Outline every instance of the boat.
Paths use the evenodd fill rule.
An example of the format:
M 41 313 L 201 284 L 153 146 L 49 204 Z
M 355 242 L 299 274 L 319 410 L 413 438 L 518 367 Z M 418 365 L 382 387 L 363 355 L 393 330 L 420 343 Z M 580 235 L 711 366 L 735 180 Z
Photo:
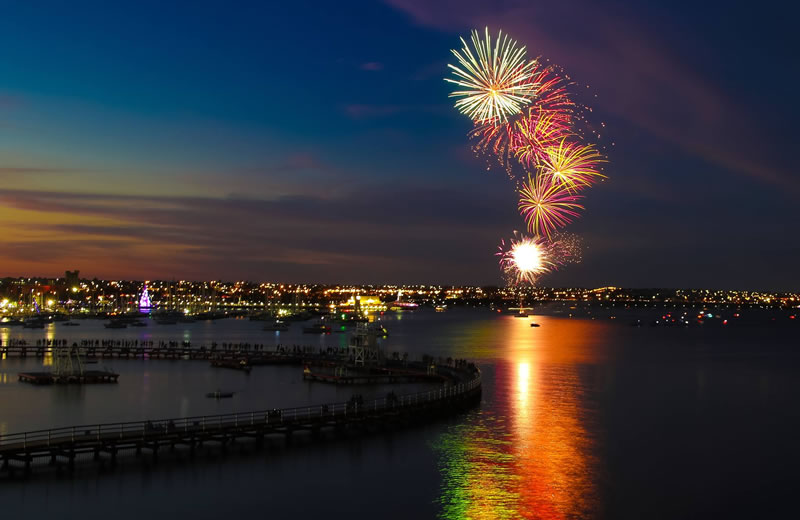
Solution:
M 23 325 L 23 321 L 18 319 L 13 318 L 9 318 L 1 321 L 0 322 L 0 327 L 6 327 L 19 326 Z
M 374 334 L 378 337 L 388 337 L 389 333 L 387 329 L 382 325 L 378 323 L 374 322 L 367 325 L 367 332 Z
M 332 328 L 321 321 L 318 321 L 310 325 L 306 326 L 302 328 L 303 333 L 318 334 L 326 334 L 332 332 Z
M 532 327 L 540 327 L 540 324 L 533 322 L 529 325 Z
M 44 319 L 40 318 L 27 318 L 23 323 L 23 328 L 39 329 L 43 329 L 46 323 Z
M 211 362 L 211 366 L 219 368 L 226 368 L 243 371 L 249 373 L 252 369 L 252 367 L 245 358 L 240 360 L 214 360 Z
M 288 331 L 290 325 L 280 320 L 277 320 L 272 323 L 265 325 L 263 328 L 264 331 Z
M 390 310 L 394 311 L 415 310 L 420 306 L 416 303 L 407 301 L 401 301 L 402 295 L 402 289 L 398 293 L 397 300 L 389 304 Z
M 402 311 L 415 310 L 420 306 L 418 304 L 411 302 L 399 301 L 399 300 L 389 304 L 390 306 L 390 310 L 395 311 Z
M 130 326 L 135 327 L 146 327 L 147 325 L 145 322 L 141 321 L 135 321 L 131 323 L 130 322 Z
M 301 311 L 301 312 L 293 314 L 288 315 L 283 317 L 283 321 L 291 322 L 292 321 L 306 321 L 312 317 L 311 313 L 307 311 Z
M 446 311 L 447 307 L 446 305 L 437 305 L 439 306 L 435 306 L 435 311 L 438 312 L 442 312 Z
M 153 314 L 152 317 L 157 324 L 164 325 L 173 325 L 177 324 L 180 319 L 183 315 L 181 313 L 173 311 L 163 311 L 158 313 Z
M 209 398 L 221 399 L 222 398 L 231 398 L 233 397 L 235 393 L 233 392 L 223 392 L 219 390 L 216 390 L 218 391 L 206 393 L 206 397 Z
M 104 324 L 104 327 L 110 329 L 118 329 L 127 328 L 128 324 L 126 322 L 122 321 L 111 321 L 109 322 Z

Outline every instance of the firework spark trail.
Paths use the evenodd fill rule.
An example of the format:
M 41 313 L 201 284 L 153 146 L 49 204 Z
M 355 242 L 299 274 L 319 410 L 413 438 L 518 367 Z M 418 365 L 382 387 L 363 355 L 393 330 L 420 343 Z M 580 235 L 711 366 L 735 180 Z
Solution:
M 528 226 L 528 230 L 538 236 L 545 236 L 550 238 L 554 232 L 570 223 L 572 219 L 579 216 L 578 210 L 585 209 L 577 202 L 582 198 L 551 177 L 541 176 L 529 177 L 519 190 L 520 197 L 518 207 Z
M 550 176 L 571 190 L 576 190 L 587 187 L 594 181 L 606 177 L 600 170 L 598 164 L 606 162 L 603 155 L 592 145 L 585 145 L 569 142 L 564 138 L 555 146 L 550 146 L 542 150 L 542 155 L 538 160 L 538 174 Z M 526 153 L 525 149 L 520 149 L 517 154 L 522 155 Z
M 554 111 L 542 110 L 518 121 L 516 125 L 516 136 L 514 150 L 515 157 L 526 166 L 536 166 L 540 160 L 544 158 L 546 150 L 554 148 L 572 134 L 570 127 Z
M 536 61 L 527 62 L 525 56 L 526 52 L 525 47 L 517 47 L 516 41 L 511 40 L 500 31 L 494 47 L 487 27 L 484 41 L 474 29 L 471 38 L 475 53 L 462 37 L 463 51 L 452 51 L 462 67 L 447 64 L 457 78 L 444 80 L 464 88 L 451 93 L 450 97 L 461 97 L 454 106 L 477 122 L 505 122 L 509 116 L 520 112 L 522 107 L 530 103 L 537 86 L 533 78 L 537 65 Z

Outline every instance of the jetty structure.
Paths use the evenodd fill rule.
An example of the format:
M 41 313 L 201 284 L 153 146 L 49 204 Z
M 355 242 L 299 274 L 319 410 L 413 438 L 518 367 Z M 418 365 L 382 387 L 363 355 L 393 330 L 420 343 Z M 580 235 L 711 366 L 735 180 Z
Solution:
M 346 350 L 340 353 L 339 359 L 333 361 L 309 359 L 304 364 L 303 377 L 307 380 L 338 384 L 368 384 L 424 382 L 435 383 L 443 383 L 448 377 L 438 371 L 431 360 L 410 363 L 406 361 L 387 359 L 378 341 L 378 337 L 381 333 L 381 328 L 373 323 L 358 323 L 354 332 L 351 336 Z
M 119 374 L 110 371 L 86 370 L 85 365 L 77 344 L 70 346 L 63 345 L 54 347 L 51 352 L 53 364 L 51 371 L 45 371 L 23 372 L 18 374 L 19 381 L 38 385 L 49 384 L 85 384 L 118 383 Z
M 410 361 L 397 353 L 386 357 L 377 338 L 386 331 L 374 323 L 358 323 L 346 347 L 323 348 L 279 345 L 269 352 L 261 345 L 224 343 L 208 347 L 176 342 L 162 343 L 85 340 L 68 347 L 62 340 L 36 345 L 0 345 L 0 356 L 53 356 L 53 371 L 19 373 L 20 380 L 37 384 L 64 383 L 117 382 L 118 375 L 110 372 L 88 371 L 84 369 L 86 361 L 106 358 L 133 359 L 207 360 L 212 366 L 250 371 L 253 366 L 272 364 L 302 366 L 304 380 L 345 385 L 423 383 L 433 386 L 431 390 L 399 395 L 393 390 L 382 397 L 364 400 L 362 394 L 355 394 L 346 402 L 316 404 L 300 408 L 271 409 L 198 417 L 180 417 L 119 423 L 70 426 L 51 429 L 0 435 L 0 476 L 30 475 L 35 467 L 54 468 L 56 472 L 73 472 L 78 463 L 91 461 L 103 467 L 116 467 L 118 455 L 132 455 L 150 464 L 158 462 L 159 452 L 186 453 L 190 457 L 213 450 L 224 452 L 233 445 L 261 448 L 267 440 L 275 438 L 290 443 L 294 436 L 304 435 L 313 439 L 390 430 L 455 413 L 480 403 L 482 389 L 480 369 L 464 360 L 438 359 L 424 355 L 421 361 Z
M 312 441 L 329 438 L 388 431 L 422 422 L 433 421 L 475 406 L 480 402 L 482 389 L 481 371 L 473 364 L 462 360 L 455 360 L 445 366 L 433 365 L 445 383 L 428 391 L 397 395 L 393 391 L 380 398 L 364 400 L 360 395 L 355 395 L 347 402 L 323 403 L 302 407 L 249 411 L 227 414 L 103 424 L 80 425 L 0 435 L 0 476 L 11 477 L 31 475 L 34 469 L 54 471 L 59 474 L 75 472 L 77 465 L 94 466 L 104 469 L 114 468 L 125 458 L 141 461 L 144 468 L 158 463 L 162 453 L 190 457 L 210 453 L 229 453 L 235 447 L 237 453 L 255 453 L 273 439 L 290 444 L 293 438 L 303 435 Z

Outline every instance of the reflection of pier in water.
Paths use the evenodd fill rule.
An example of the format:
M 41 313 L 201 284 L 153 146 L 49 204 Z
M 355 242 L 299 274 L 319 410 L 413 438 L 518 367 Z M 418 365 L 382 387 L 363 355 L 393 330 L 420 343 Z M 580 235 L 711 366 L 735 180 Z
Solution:
M 595 439 L 587 432 L 587 421 L 591 420 L 584 408 L 585 390 L 580 376 L 581 365 L 592 360 L 585 357 L 585 341 L 597 331 L 589 323 L 538 317 L 543 327 L 532 329 L 527 320 L 509 318 L 492 327 L 501 334 L 507 347 L 501 355 L 509 361 L 497 363 L 493 384 L 487 373 L 485 395 L 488 405 L 475 412 L 469 421 L 445 436 L 440 446 L 443 472 L 442 515 L 446 518 L 569 518 L 588 514 L 597 499 L 593 476 L 596 464 L 592 455 Z

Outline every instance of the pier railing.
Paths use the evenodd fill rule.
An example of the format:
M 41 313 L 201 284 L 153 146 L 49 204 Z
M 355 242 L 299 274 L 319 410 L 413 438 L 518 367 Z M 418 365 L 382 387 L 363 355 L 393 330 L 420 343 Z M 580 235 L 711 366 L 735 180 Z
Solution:
M 71 426 L 0 435 L 0 452 L 11 450 L 39 450 L 79 443 L 140 439 L 144 440 L 162 438 L 171 434 L 180 435 L 190 433 L 210 433 L 262 425 L 269 425 L 278 428 L 282 425 L 290 426 L 311 421 L 319 422 L 360 417 L 423 406 L 448 400 L 475 392 L 482 385 L 480 370 L 473 368 L 469 380 L 427 391 L 398 395 L 390 394 L 385 397 L 364 401 L 353 400 L 342 402 L 297 407 L 200 416 Z

